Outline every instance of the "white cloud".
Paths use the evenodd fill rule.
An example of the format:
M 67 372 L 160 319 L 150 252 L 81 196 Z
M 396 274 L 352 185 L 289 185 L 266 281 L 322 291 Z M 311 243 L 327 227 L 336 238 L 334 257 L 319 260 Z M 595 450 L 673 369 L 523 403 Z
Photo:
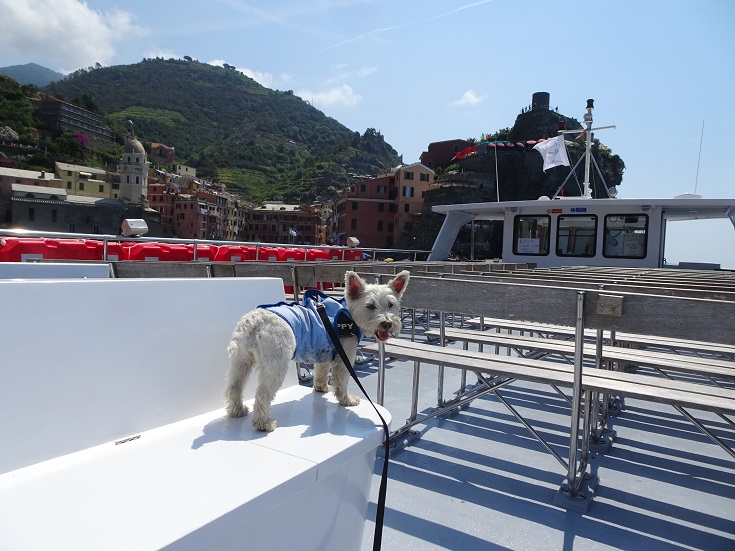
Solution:
M 467 105 L 472 106 L 476 105 L 480 103 L 486 99 L 486 95 L 481 96 L 477 96 L 473 89 L 470 89 L 465 92 L 461 98 L 452 102 L 452 105 L 459 106 Z
M 343 85 L 327 89 L 320 92 L 314 92 L 307 90 L 301 90 L 294 92 L 304 100 L 321 107 L 334 107 L 338 106 L 345 107 L 354 107 L 363 99 L 348 84 Z
M 377 67 L 367 67 L 351 70 L 347 70 L 347 66 L 345 63 L 334 68 L 338 71 L 338 74 L 325 82 L 325 86 L 330 86 L 337 83 L 352 80 L 365 78 L 377 72 Z
M 70 72 L 79 68 L 91 66 L 98 62 L 104 65 L 112 61 L 117 43 L 145 33 L 133 24 L 133 15 L 117 8 L 106 12 L 94 10 L 81 0 L 0 0 L 0 11 L 3 15 L 2 28 L 0 35 L 0 48 L 29 62 L 36 61 L 60 72 Z

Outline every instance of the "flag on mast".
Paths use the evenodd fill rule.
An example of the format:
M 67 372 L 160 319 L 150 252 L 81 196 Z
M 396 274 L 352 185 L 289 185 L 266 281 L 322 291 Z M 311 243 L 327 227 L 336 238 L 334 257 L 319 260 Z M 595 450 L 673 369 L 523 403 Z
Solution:
M 535 145 L 533 149 L 537 150 L 542 156 L 544 161 L 543 170 L 545 171 L 556 166 L 564 165 L 565 166 L 570 166 L 570 164 L 565 146 L 564 135 L 560 135 L 556 137 L 546 140 Z

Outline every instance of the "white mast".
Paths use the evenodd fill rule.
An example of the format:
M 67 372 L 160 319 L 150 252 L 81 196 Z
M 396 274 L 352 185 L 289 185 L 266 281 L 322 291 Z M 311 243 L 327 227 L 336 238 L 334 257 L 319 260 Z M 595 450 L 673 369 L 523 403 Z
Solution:
M 585 160 L 585 173 L 583 185 L 584 187 L 584 197 L 588 199 L 592 197 L 592 191 L 590 183 L 590 171 L 592 159 L 591 153 L 592 137 L 592 131 L 617 127 L 615 125 L 592 128 L 593 117 L 592 116 L 592 111 L 594 108 L 594 99 L 588 99 L 586 108 L 588 112 L 583 116 L 584 123 L 586 126 L 585 132 L 587 133 L 586 137 Z M 578 130 L 564 130 L 559 132 L 563 134 L 574 133 L 578 133 Z

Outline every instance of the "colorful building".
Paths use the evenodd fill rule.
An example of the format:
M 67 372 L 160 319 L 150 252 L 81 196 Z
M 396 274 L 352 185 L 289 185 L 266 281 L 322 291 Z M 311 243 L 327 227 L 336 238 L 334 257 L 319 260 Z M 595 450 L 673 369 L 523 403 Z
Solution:
M 414 163 L 396 168 L 375 178 L 357 182 L 342 192 L 335 205 L 331 227 L 331 242 L 338 245 L 344 245 L 350 237 L 357 239 L 362 247 L 391 248 L 395 246 L 404 230 L 422 210 L 425 192 L 434 188 L 435 172 L 421 163 Z

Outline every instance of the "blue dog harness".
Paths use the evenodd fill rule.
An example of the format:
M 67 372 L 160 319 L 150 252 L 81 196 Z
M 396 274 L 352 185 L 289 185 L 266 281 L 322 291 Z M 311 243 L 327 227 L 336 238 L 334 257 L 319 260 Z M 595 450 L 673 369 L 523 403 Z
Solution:
M 295 302 L 288 303 L 282 302 L 272 305 L 264 305 L 258 306 L 276 314 L 289 324 L 294 333 L 296 341 L 296 348 L 293 359 L 309 363 L 323 363 L 332 361 L 336 356 L 334 346 L 316 309 L 317 302 L 323 304 L 329 319 L 337 334 L 341 337 L 357 336 L 359 342 L 362 338 L 362 332 L 352 318 L 346 307 L 344 299 L 337 300 L 326 295 L 318 290 L 306 290 L 302 304 Z

